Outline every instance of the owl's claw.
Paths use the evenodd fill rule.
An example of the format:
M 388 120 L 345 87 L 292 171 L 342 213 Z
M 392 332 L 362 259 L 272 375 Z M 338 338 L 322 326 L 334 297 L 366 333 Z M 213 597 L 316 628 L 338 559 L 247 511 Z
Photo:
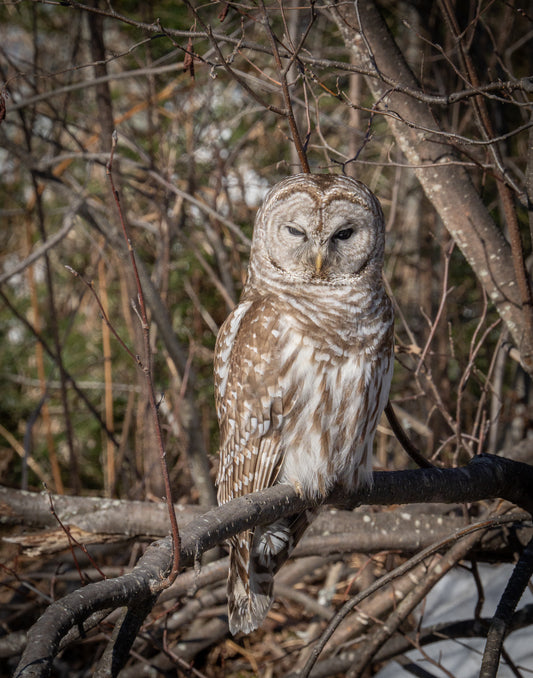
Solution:
M 303 498 L 304 495 L 303 488 L 300 482 L 298 481 L 296 481 L 293 485 L 295 491 L 299 498 Z

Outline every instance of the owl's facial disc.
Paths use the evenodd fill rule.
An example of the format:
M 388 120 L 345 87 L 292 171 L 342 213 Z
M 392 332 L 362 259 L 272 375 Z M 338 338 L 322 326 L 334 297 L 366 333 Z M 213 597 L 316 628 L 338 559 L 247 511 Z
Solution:
M 256 254 L 286 277 L 287 281 L 316 284 L 353 285 L 354 276 L 361 274 L 373 263 L 372 270 L 380 268 L 383 254 L 383 220 L 381 212 L 372 195 L 362 184 L 353 183 L 344 177 L 322 179 L 318 174 L 315 178 L 302 175 L 282 182 L 280 189 L 272 193 L 263 206 L 259 219 L 256 243 Z
M 272 216 L 267 232 L 275 234 L 274 242 L 267 240 L 267 249 L 270 261 L 277 268 L 302 281 L 313 283 L 338 282 L 359 272 L 374 252 L 375 236 L 374 230 L 370 228 L 371 215 L 360 207 L 349 204 L 344 200 L 339 211 L 338 200 L 322 209 L 311 203 L 309 210 L 300 210 L 296 216 L 285 213 Z

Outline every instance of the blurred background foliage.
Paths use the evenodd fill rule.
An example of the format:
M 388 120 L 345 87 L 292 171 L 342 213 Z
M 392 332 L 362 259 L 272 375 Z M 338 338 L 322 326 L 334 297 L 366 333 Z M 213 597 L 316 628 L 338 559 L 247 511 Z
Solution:
M 45 481 L 49 490 L 159 499 L 162 489 L 143 381 L 136 365 L 107 330 L 95 297 L 83 281 L 91 282 L 117 333 L 134 353 L 143 353 L 139 321 L 130 303 L 136 292 L 106 172 L 113 128 L 119 135 L 113 171 L 133 246 L 159 305 L 150 300 L 154 379 L 177 501 L 210 503 L 214 495 L 198 479 L 212 481 L 216 467 L 217 431 L 212 388 L 212 358 L 216 331 L 238 298 L 244 281 L 254 215 L 269 185 L 300 169 L 286 120 L 268 108 L 284 107 L 279 77 L 259 3 L 157 1 L 153 3 L 114 2 L 113 15 L 107 3 L 90 0 L 86 6 L 73 2 L 4 2 L 0 8 L 0 69 L 7 114 L 0 127 L 0 380 L 0 463 L 4 485 L 39 489 Z M 295 115 L 313 172 L 347 172 L 368 184 L 382 202 L 387 222 L 386 277 L 397 308 L 397 363 L 391 397 L 410 436 L 437 463 L 454 463 L 480 451 L 497 449 L 528 436 L 530 415 L 526 379 L 504 349 L 507 335 L 468 264 L 447 233 L 392 136 L 384 112 L 376 107 L 363 76 L 348 68 L 352 59 L 334 23 L 321 11 L 321 3 L 266 2 L 268 20 L 281 46 L 305 41 L 288 75 Z M 455 2 L 454 9 L 464 42 L 483 82 L 530 76 L 532 17 L 515 2 Z M 465 88 L 455 42 L 437 2 L 378 2 L 392 33 L 425 92 L 445 94 Z M 472 97 L 435 109 L 435 115 L 501 229 L 505 232 L 496 185 L 496 171 L 476 121 Z M 486 100 L 505 165 L 521 187 L 527 183 L 531 103 L 526 92 L 510 90 Z M 408 463 L 384 420 L 377 436 L 377 466 L 402 469 Z M 532 249 L 526 204 L 516 203 L 527 257 Z M 59 234 L 58 241 L 29 266 L 22 262 Z M 211 27 L 217 46 L 207 38 L 202 23 Z M 222 53 L 234 74 L 220 63 Z

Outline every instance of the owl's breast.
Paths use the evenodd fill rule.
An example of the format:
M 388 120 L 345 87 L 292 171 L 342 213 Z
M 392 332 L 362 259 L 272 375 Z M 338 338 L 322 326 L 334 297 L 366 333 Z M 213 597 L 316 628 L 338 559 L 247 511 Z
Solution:
M 227 319 L 220 331 L 215 354 L 215 392 L 221 434 L 219 482 L 219 501 L 223 502 L 246 491 L 261 489 L 275 481 L 292 483 L 303 495 L 315 498 L 325 495 L 336 482 L 350 488 L 367 479 L 370 471 L 372 444 L 378 420 L 387 401 L 392 371 L 392 314 L 383 314 L 379 321 L 364 313 L 365 306 L 324 304 L 313 314 L 288 303 L 282 298 L 271 295 L 245 299 Z
M 392 373 L 393 355 L 390 331 L 385 331 L 379 339 L 376 335 L 371 343 L 381 344 L 381 351 L 361 347 L 361 342 L 350 342 L 349 328 L 337 334 L 325 331 L 318 335 L 311 331 L 303 332 L 295 322 L 288 319 L 279 340 L 279 378 L 282 395 L 283 423 L 281 434 L 284 461 L 279 480 L 293 484 L 305 495 L 315 497 L 325 495 L 335 483 L 341 483 L 350 488 L 367 479 L 371 469 L 371 452 L 376 426 L 387 401 Z

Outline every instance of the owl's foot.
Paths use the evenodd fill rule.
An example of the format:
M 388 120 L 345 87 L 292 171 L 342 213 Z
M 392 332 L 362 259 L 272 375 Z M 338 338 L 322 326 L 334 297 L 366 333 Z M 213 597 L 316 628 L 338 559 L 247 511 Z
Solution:
M 304 496 L 304 492 L 303 487 L 299 481 L 295 481 L 296 482 L 292 483 L 293 486 L 295 491 L 299 498 L 303 498 Z
M 315 483 L 311 486 L 296 479 L 285 480 L 282 482 L 288 482 L 293 488 L 300 499 L 307 499 L 317 503 L 317 505 L 321 503 L 329 493 L 330 487 L 325 481 L 324 477 L 322 475 L 318 474 L 315 479 Z

